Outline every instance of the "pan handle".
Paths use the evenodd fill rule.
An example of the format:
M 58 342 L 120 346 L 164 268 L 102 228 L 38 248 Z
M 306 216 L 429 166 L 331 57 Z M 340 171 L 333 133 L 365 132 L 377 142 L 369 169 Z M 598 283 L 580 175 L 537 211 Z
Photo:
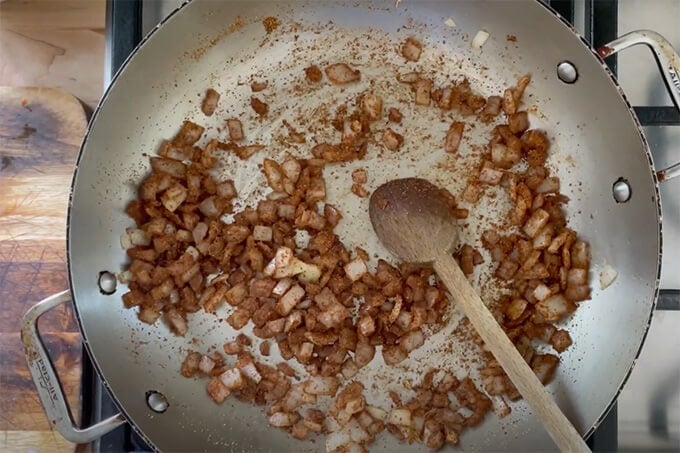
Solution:
M 89 427 L 81 429 L 75 426 L 68 403 L 64 395 L 62 387 L 38 331 L 37 321 L 41 315 L 63 303 L 72 300 L 69 290 L 53 295 L 37 303 L 23 316 L 21 335 L 24 346 L 24 350 L 29 369 L 43 407 L 50 422 L 65 439 L 76 444 L 82 444 L 94 441 L 124 423 L 125 419 L 120 413 Z
M 605 45 L 598 48 L 597 52 L 602 58 L 606 58 L 623 50 L 635 45 L 643 44 L 649 47 L 652 51 L 656 59 L 670 95 L 676 107 L 680 110 L 680 56 L 675 50 L 668 40 L 656 32 L 649 30 L 636 30 L 628 33 Z M 667 181 L 680 175 L 680 162 L 667 168 L 657 172 L 657 177 L 660 182 Z

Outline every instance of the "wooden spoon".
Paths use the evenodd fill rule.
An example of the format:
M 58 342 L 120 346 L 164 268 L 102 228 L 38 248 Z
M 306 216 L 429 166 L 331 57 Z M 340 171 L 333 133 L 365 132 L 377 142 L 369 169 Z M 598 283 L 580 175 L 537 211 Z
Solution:
M 382 243 L 392 252 L 406 262 L 432 264 L 436 272 L 496 359 L 561 450 L 572 452 L 589 452 L 586 444 L 507 336 L 468 281 L 451 254 L 458 240 L 457 227 L 450 213 L 450 208 L 440 189 L 426 180 L 414 178 L 391 181 L 379 187 L 371 196 L 369 212 L 374 229 Z

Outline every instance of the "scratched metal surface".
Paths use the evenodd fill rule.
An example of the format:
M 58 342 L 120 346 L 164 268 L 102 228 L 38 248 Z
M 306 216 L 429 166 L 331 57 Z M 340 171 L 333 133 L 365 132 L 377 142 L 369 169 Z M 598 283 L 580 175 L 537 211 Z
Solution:
M 656 286 L 659 246 L 656 195 L 643 142 L 618 92 L 596 59 L 575 36 L 537 3 L 491 2 L 479 8 L 479 2 L 419 2 L 423 7 L 393 11 L 388 7 L 357 11 L 332 4 L 333 19 L 337 27 L 377 27 L 403 40 L 396 28 L 411 17 L 426 24 L 427 35 L 438 51 L 486 64 L 502 86 L 528 70 L 534 74 L 533 97 L 545 119 L 545 126 L 555 137 L 557 159 L 570 157 L 576 164 L 557 168 L 570 197 L 573 225 L 593 243 L 596 267 L 608 262 L 619 270 L 618 282 L 605 292 L 595 289 L 593 302 L 586 304 L 568 324 L 577 344 L 566 354 L 556 382 L 550 387 L 582 433 L 590 430 L 616 395 L 636 355 L 646 328 Z M 70 236 L 71 268 L 78 309 L 89 346 L 97 364 L 130 419 L 161 449 L 318 449 L 320 443 L 300 445 L 278 431 L 266 428 L 261 411 L 235 403 L 218 409 L 205 396 L 202 384 L 181 378 L 176 370 L 186 341 L 170 336 L 165 326 L 141 326 L 132 312 L 125 312 L 117 298 L 100 296 L 94 276 L 101 270 L 118 270 L 125 259 L 118 245 L 118 234 L 130 223 L 121 212 L 146 166 L 143 151 L 152 151 L 160 139 L 171 135 L 183 117 L 197 114 L 195 99 L 210 85 L 220 83 L 237 93 L 236 80 L 248 78 L 268 61 L 278 62 L 286 53 L 276 49 L 259 54 L 260 59 L 225 62 L 225 55 L 249 55 L 265 36 L 259 20 L 266 15 L 278 14 L 285 24 L 288 13 L 270 2 L 242 4 L 227 8 L 224 3 L 196 1 L 165 25 L 132 61 L 100 111 L 82 157 L 74 193 Z M 467 448 L 484 450 L 502 444 L 508 449 L 550 448 L 548 437 L 519 403 L 512 416 L 502 422 L 494 418 L 463 437 Z M 226 39 L 218 40 L 195 60 L 168 58 L 167 49 L 189 56 L 235 21 L 236 14 L 257 18 Z M 190 325 L 204 344 L 218 343 L 232 333 L 198 318 Z M 611 183 L 621 176 L 628 178 L 637 194 L 628 205 L 616 205 L 610 195 Z M 565 58 L 578 65 L 581 77 L 576 85 L 565 86 L 554 77 L 555 64 Z M 143 395 L 149 389 L 161 390 L 170 398 L 171 406 L 163 415 L 153 415 L 145 405 Z M 473 35 L 482 26 L 492 34 L 483 51 L 473 54 L 462 35 Z M 324 19 L 325 8 L 305 9 L 292 16 L 301 21 Z M 382 438 L 376 447 L 393 450 L 404 448 Z M 505 35 L 515 34 L 520 44 L 508 51 Z M 458 28 L 454 33 L 443 24 L 452 15 Z M 598 98 L 597 106 L 582 100 Z M 366 236 L 360 231 L 349 242 Z M 609 369 L 605 375 L 593 363 Z M 624 151 L 629 159 L 617 158 Z

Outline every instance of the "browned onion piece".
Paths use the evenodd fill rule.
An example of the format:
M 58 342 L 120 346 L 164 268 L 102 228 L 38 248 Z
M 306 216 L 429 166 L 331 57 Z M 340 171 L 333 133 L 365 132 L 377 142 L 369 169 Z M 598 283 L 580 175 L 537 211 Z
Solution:
M 362 102 L 362 106 L 364 111 L 370 120 L 376 121 L 382 117 L 382 109 L 383 103 L 382 98 L 372 93 L 368 93 L 363 96 Z
M 431 101 L 431 92 L 433 84 L 432 80 L 428 79 L 422 79 L 422 78 L 415 81 L 412 86 L 415 93 L 415 101 L 416 105 L 429 106 Z
M 397 133 L 390 128 L 386 128 L 382 136 L 382 141 L 385 146 L 389 150 L 394 151 L 401 147 L 402 143 L 403 145 L 404 138 L 402 135 Z
M 171 159 L 167 159 L 156 157 L 151 157 L 151 166 L 154 171 L 159 172 L 165 173 L 175 178 L 184 179 L 186 175 L 186 166 L 181 162 Z
M 422 43 L 413 37 L 409 37 L 403 44 L 401 50 L 401 54 L 406 60 L 415 62 L 419 60 L 422 50 Z
M 521 111 L 516 113 L 508 115 L 508 125 L 510 129 L 513 134 L 519 134 L 525 131 L 529 128 L 529 120 L 528 115 L 526 111 Z
M 336 63 L 325 68 L 325 72 L 330 81 L 335 84 L 345 84 L 355 82 L 359 80 L 361 76 L 360 71 L 352 69 L 350 66 L 344 63 Z
M 397 76 L 397 80 L 402 83 L 411 84 L 415 83 L 415 82 L 421 78 L 421 73 L 417 72 L 411 72 L 403 74 L 398 74 Z
M 493 185 L 498 185 L 503 177 L 503 172 L 499 170 L 492 168 L 488 167 L 484 167 L 481 171 L 479 177 L 479 181 L 486 184 Z
M 236 118 L 230 118 L 232 119 L 227 119 L 226 123 L 231 141 L 238 141 L 243 140 L 245 136 L 244 136 L 242 124 L 240 120 Z
M 519 162 L 521 158 L 521 154 L 519 150 L 511 148 L 505 145 L 498 143 L 492 145 L 491 152 L 492 162 L 500 168 L 509 169 Z
M 534 212 L 524 225 L 523 230 L 530 238 L 534 238 L 539 232 L 547 223 L 549 219 L 549 215 L 544 209 L 539 209 Z
M 446 137 L 444 146 L 444 150 L 449 153 L 456 153 L 460 145 L 462 139 L 463 133 L 465 127 L 465 123 L 461 122 L 453 122 L 449 128 Z
M 535 306 L 536 311 L 546 322 L 555 322 L 559 321 L 573 312 L 577 307 L 562 294 L 557 294 L 551 296 L 544 300 L 539 302 Z
M 407 353 L 402 349 L 397 346 L 389 346 L 385 345 L 382 349 L 382 355 L 384 360 L 387 365 L 395 365 L 403 361 L 407 357 Z
M 425 339 L 424 335 L 421 330 L 415 330 L 410 332 L 409 332 L 400 338 L 399 346 L 407 354 L 415 349 L 421 347 L 424 343 Z M 383 346 L 383 355 L 385 358 L 385 352 Z
M 220 98 L 220 94 L 216 91 L 211 88 L 206 91 L 206 94 L 202 103 L 201 109 L 203 113 L 207 116 L 212 116 L 215 111 Z

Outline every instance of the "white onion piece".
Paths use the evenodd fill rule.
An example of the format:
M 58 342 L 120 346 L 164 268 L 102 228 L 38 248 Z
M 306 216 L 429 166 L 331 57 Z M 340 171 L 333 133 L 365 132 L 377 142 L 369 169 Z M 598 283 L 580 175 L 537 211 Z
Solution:
M 279 300 L 276 305 L 277 312 L 283 316 L 288 315 L 293 308 L 300 302 L 305 295 L 305 290 L 301 286 L 296 284 L 289 289 Z
M 558 193 L 560 189 L 560 181 L 558 177 L 548 177 L 542 181 L 536 189 L 536 193 Z
M 618 273 L 612 266 L 608 265 L 604 265 L 600 270 L 599 277 L 601 289 L 605 289 L 609 287 L 613 283 L 617 277 Z
M 277 279 L 288 277 L 298 276 L 299 280 L 306 283 L 318 281 L 321 275 L 321 269 L 315 265 L 306 263 L 295 257 L 293 252 L 290 248 L 284 247 L 280 247 L 277 251 L 275 256 L 264 269 L 264 274 L 268 276 L 272 276 Z
M 359 371 L 359 369 L 354 360 L 350 359 L 343 364 L 341 371 L 341 373 L 345 379 L 350 379 L 356 375 Z
M 500 418 L 504 418 L 511 413 L 511 409 L 505 401 L 503 397 L 499 395 L 493 395 L 491 397 L 493 404 L 494 409 L 494 413 Z
M 151 237 L 143 230 L 136 228 L 128 228 L 126 231 L 129 241 L 132 246 L 141 246 L 145 247 L 151 245 Z M 121 237 L 121 244 L 123 243 L 123 239 Z
M 341 428 L 337 421 L 332 417 L 325 417 L 324 421 L 325 427 L 327 432 L 332 433 L 340 430 Z
M 214 217 L 219 214 L 219 210 L 215 202 L 215 196 L 210 196 L 201 202 L 199 206 L 199 210 L 206 216 L 210 217 Z
M 192 232 L 192 235 L 195 243 L 197 244 L 202 241 L 205 237 L 208 231 L 208 225 L 202 222 L 199 222 L 195 227 Z
M 273 191 L 275 192 L 270 192 L 267 196 L 268 201 L 269 200 L 276 201 L 281 200 L 288 197 L 289 196 L 287 193 L 283 192 L 279 192 Z
M 490 36 L 490 34 L 484 30 L 479 30 L 473 39 L 471 43 L 471 47 L 478 49 L 482 47 L 488 39 Z
M 393 424 L 399 426 L 410 426 L 412 417 L 410 411 L 402 408 L 403 409 L 393 409 L 389 414 L 388 418 L 387 423 Z
M 120 237 L 120 245 L 123 250 L 127 250 L 132 248 L 133 246 L 132 242 L 128 233 L 126 232 L 127 233 L 123 233 Z
M 295 159 L 288 159 L 281 164 L 281 168 L 286 176 L 291 182 L 296 183 L 299 178 L 301 171 L 301 164 Z
M 308 394 L 304 390 L 305 384 L 302 383 L 293 385 L 289 391 L 284 398 L 283 402 L 283 406 L 284 410 L 288 411 L 292 411 L 303 405 L 311 404 L 315 404 L 317 399 L 315 395 Z M 325 419 L 328 420 L 329 418 Z
M 385 420 L 387 416 L 387 412 L 381 408 L 374 406 L 366 406 L 365 410 L 367 411 L 369 415 L 377 420 L 379 420 L 384 421 Z
M 122 272 L 117 274 L 117 278 L 119 282 L 124 284 L 129 283 L 132 279 L 132 272 L 128 270 Z
M 188 330 L 188 326 L 186 320 L 182 316 L 176 309 L 173 308 L 165 311 L 165 316 L 169 323 L 171 327 L 177 334 L 181 336 L 185 335 Z M 141 310 L 140 312 L 140 318 L 141 316 Z
M 343 431 L 335 431 L 329 433 L 326 437 L 326 451 L 331 452 L 335 451 L 344 446 L 352 442 L 351 438 L 349 434 Z
M 281 296 L 286 293 L 291 286 L 292 286 L 292 279 L 288 278 L 283 278 L 285 279 L 280 280 L 272 290 L 272 294 L 276 295 L 277 296 Z
M 199 369 L 205 374 L 210 374 L 210 373 L 213 369 L 215 365 L 215 362 L 209 356 L 205 355 L 203 355 L 199 363 Z
M 221 197 L 226 199 L 230 199 L 236 197 L 237 193 L 234 184 L 231 180 L 220 183 L 217 187 L 217 194 Z
M 245 376 L 250 380 L 256 383 L 260 382 L 262 378 L 255 365 L 250 359 L 244 359 L 246 360 L 239 359 L 236 364 L 236 366 L 244 376 Z
M 162 204 L 168 211 L 173 212 L 184 202 L 187 196 L 187 189 L 180 184 L 175 184 L 167 189 L 161 197 Z
M 358 280 L 363 275 L 367 272 L 367 268 L 365 262 L 360 258 L 356 258 L 344 266 L 344 270 L 347 276 L 353 282 Z
M 271 241 L 273 236 L 273 231 L 271 227 L 262 225 L 256 225 L 253 230 L 253 237 L 256 241 L 260 241 L 267 242 Z
M 295 206 L 288 204 L 279 204 L 278 207 L 278 216 L 285 219 L 293 219 L 295 215 Z
M 369 434 L 368 434 L 354 417 L 349 422 L 344 428 L 348 433 L 352 441 L 359 443 L 367 442 L 370 438 Z
M 185 252 L 187 255 L 191 256 L 194 260 L 198 260 L 200 256 L 200 252 L 194 247 L 192 246 L 188 246 Z
M 225 386 L 230 390 L 237 390 L 242 388 L 245 383 L 243 376 L 240 370 L 236 368 L 226 370 L 226 371 L 220 375 L 220 379 Z
M 558 321 L 575 310 L 575 305 L 569 301 L 561 294 L 553 295 L 535 305 L 536 312 L 548 322 L 554 322 Z
M 536 298 L 539 302 L 543 301 L 548 298 L 551 294 L 551 290 L 545 285 L 544 284 L 540 284 L 534 289 L 533 294 L 534 298 Z
M 291 414 L 283 412 L 277 412 L 269 417 L 269 424 L 272 426 L 281 428 L 285 427 L 289 427 L 293 425 L 297 422 L 298 416 L 294 414 Z
M 479 181 L 491 185 L 498 185 L 503 177 L 503 172 L 493 168 L 486 167 L 481 170 L 479 178 Z

